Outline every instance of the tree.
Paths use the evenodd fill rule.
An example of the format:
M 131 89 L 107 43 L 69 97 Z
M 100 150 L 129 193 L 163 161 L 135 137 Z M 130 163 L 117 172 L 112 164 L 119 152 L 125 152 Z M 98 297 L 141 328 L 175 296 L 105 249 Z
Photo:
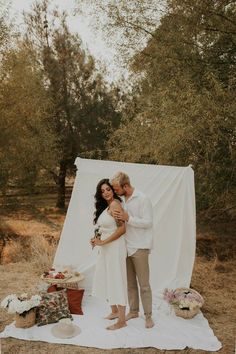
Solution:
M 76 12 L 91 19 L 91 24 L 95 29 L 100 31 L 100 35 L 103 35 L 104 40 L 110 45 L 117 47 L 119 55 L 118 61 L 120 61 L 127 66 L 132 56 L 138 51 L 145 47 L 148 38 L 152 36 L 159 23 L 161 16 L 165 13 L 166 1 L 162 0 L 157 1 L 153 0 L 134 0 L 130 1 L 124 0 L 117 1 L 113 0 L 102 0 L 98 1 L 94 0 L 76 0 Z
M 67 171 L 72 168 L 75 157 L 79 154 L 89 151 L 94 151 L 91 156 L 97 157 L 97 150 L 104 150 L 110 133 L 119 125 L 120 115 L 116 110 L 117 98 L 115 89 L 109 91 L 102 77 L 96 69 L 94 58 L 84 50 L 79 36 L 70 32 L 67 23 L 67 13 L 60 14 L 56 9 L 50 13 L 48 7 L 49 1 L 35 2 L 31 13 L 25 14 L 25 21 L 28 27 L 27 32 L 27 42 L 37 48 L 38 59 L 44 78 L 45 86 L 52 102 L 51 113 L 51 126 L 57 137 L 58 155 L 59 163 L 50 171 L 58 187 L 58 196 L 57 207 L 65 207 L 65 179 Z M 52 21 L 48 22 L 47 18 L 51 17 Z
M 140 93 L 138 97 L 138 114 L 130 121 L 123 124 L 115 133 L 111 140 L 110 146 L 114 151 L 122 145 L 123 150 L 118 153 L 114 152 L 110 157 L 139 162 L 181 165 L 194 164 L 196 175 L 197 204 L 199 209 L 215 208 L 220 212 L 231 209 L 235 207 L 232 196 L 235 189 L 234 181 L 235 177 L 235 156 L 233 152 L 235 147 L 235 108 L 236 30 L 236 14 L 234 4 L 230 1 L 217 2 L 205 1 L 174 0 L 169 2 L 166 14 L 162 17 L 160 25 L 151 35 L 146 47 L 134 56 L 132 62 L 132 67 L 140 76 Z
M 4 1 L 0 1 L 0 54 L 3 48 L 6 43 L 9 36 L 9 32 L 10 32 L 6 19 L 8 14 L 9 3 L 5 3 Z
M 1 190 L 5 189 L 9 181 L 22 184 L 28 188 L 33 187 L 35 180 L 40 169 L 51 168 L 56 158 L 54 146 L 55 144 L 55 137 L 52 132 L 48 123 L 49 117 L 48 112 L 50 104 L 43 82 L 43 78 L 37 66 L 37 63 L 33 54 L 21 41 L 18 41 L 17 46 L 13 49 L 4 52 L 0 73 L 0 112 L 1 118 L 0 141 L 0 148 Z
M 54 158 L 53 153 L 53 136 L 49 130 L 47 124 L 47 116 L 45 112 L 46 108 L 49 104 L 40 74 L 33 53 L 26 49 L 23 43 L 19 40 L 9 24 L 9 3 L 5 2 L 0 2 L 0 53 L 1 57 L 0 72 L 0 114 L 1 118 L 0 125 L 0 189 L 4 194 L 8 184 L 11 180 L 26 185 L 28 189 L 33 186 L 36 175 L 39 166 L 47 166 Z M 46 142 L 48 147 L 52 149 L 52 152 L 49 158 L 46 148 Z

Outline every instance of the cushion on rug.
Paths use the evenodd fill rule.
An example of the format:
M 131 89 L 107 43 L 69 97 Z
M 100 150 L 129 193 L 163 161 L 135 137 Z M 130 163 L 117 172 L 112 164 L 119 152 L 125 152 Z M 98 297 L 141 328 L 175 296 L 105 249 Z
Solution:
M 69 288 L 65 289 L 67 296 L 68 303 L 69 305 L 69 309 L 71 314 L 76 314 L 83 315 L 82 306 L 82 301 L 84 293 L 84 289 L 77 289 L 79 290 L 73 289 L 67 289 Z M 47 290 L 49 293 L 62 290 L 62 289 L 56 286 L 57 285 L 52 285 Z
M 47 290 L 48 293 L 50 293 L 54 292 L 58 290 L 56 285 L 53 285 L 49 286 L 49 288 Z
M 61 290 L 61 291 L 52 292 L 50 293 L 46 293 L 42 295 L 42 299 L 38 308 L 37 309 L 36 318 L 36 322 L 38 326 L 42 326 L 48 324 L 58 322 L 60 319 L 65 318 L 72 318 L 71 313 L 70 313 L 68 304 L 67 295 L 65 290 Z

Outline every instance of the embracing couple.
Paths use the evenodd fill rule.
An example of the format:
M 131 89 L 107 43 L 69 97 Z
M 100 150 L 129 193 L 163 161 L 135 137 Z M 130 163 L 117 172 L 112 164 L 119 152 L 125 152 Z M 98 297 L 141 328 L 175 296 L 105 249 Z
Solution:
M 149 266 L 148 259 L 153 240 L 152 230 L 153 226 L 153 212 L 150 200 L 141 192 L 132 186 L 128 175 L 122 172 L 118 172 L 115 176 L 110 179 L 103 179 L 98 183 L 95 198 L 95 205 L 94 222 L 99 229 L 100 238 L 92 237 L 91 242 L 92 246 L 99 246 L 99 250 L 93 284 L 93 295 L 108 300 L 111 307 L 111 312 L 106 318 L 111 320 L 117 319 L 116 323 L 107 327 L 107 329 L 114 330 L 127 326 L 126 321 L 139 316 L 139 288 L 145 317 L 145 328 L 151 328 L 155 325 L 152 319 L 152 295 L 149 280 Z M 129 312 L 126 316 L 126 309 L 127 301 L 129 304 Z

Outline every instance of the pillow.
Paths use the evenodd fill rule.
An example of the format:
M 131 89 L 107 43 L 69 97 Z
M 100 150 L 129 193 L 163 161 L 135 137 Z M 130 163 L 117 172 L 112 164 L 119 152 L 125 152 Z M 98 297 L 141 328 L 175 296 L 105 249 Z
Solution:
M 65 318 L 72 318 L 72 317 L 69 310 L 67 297 L 65 289 L 60 291 L 43 294 L 41 299 L 40 304 L 37 309 L 36 320 L 36 322 L 38 326 L 42 326 L 48 324 L 58 322 L 60 319 Z
M 67 289 L 66 292 L 69 305 L 69 309 L 72 314 L 76 314 L 83 315 L 82 306 L 81 306 L 84 293 L 84 289 L 77 289 L 79 290 L 73 289 Z
M 52 285 L 48 287 L 47 292 L 49 293 L 57 291 L 58 289 L 57 290 L 57 285 Z
M 81 306 L 84 293 L 84 289 L 77 289 L 79 290 L 73 289 L 67 289 L 69 288 L 65 289 L 69 306 L 70 313 L 75 314 L 83 315 L 82 306 Z M 53 285 L 49 287 L 47 291 L 48 291 L 49 293 L 54 292 L 62 289 L 60 288 L 59 288 L 55 285 Z

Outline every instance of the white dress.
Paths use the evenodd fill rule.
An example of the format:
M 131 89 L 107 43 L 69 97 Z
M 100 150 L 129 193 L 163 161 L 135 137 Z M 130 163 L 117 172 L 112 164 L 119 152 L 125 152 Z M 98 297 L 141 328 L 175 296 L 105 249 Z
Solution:
M 97 297 L 107 300 L 110 305 L 121 305 L 125 306 L 127 303 L 127 282 L 126 263 L 127 251 L 124 236 L 123 234 L 121 237 L 109 243 L 102 246 L 96 246 L 98 249 L 98 254 L 93 283 L 93 289 L 92 294 Z M 97 223 L 101 232 L 101 240 L 108 238 L 117 228 L 115 220 L 109 213 L 107 207 L 98 218 Z

